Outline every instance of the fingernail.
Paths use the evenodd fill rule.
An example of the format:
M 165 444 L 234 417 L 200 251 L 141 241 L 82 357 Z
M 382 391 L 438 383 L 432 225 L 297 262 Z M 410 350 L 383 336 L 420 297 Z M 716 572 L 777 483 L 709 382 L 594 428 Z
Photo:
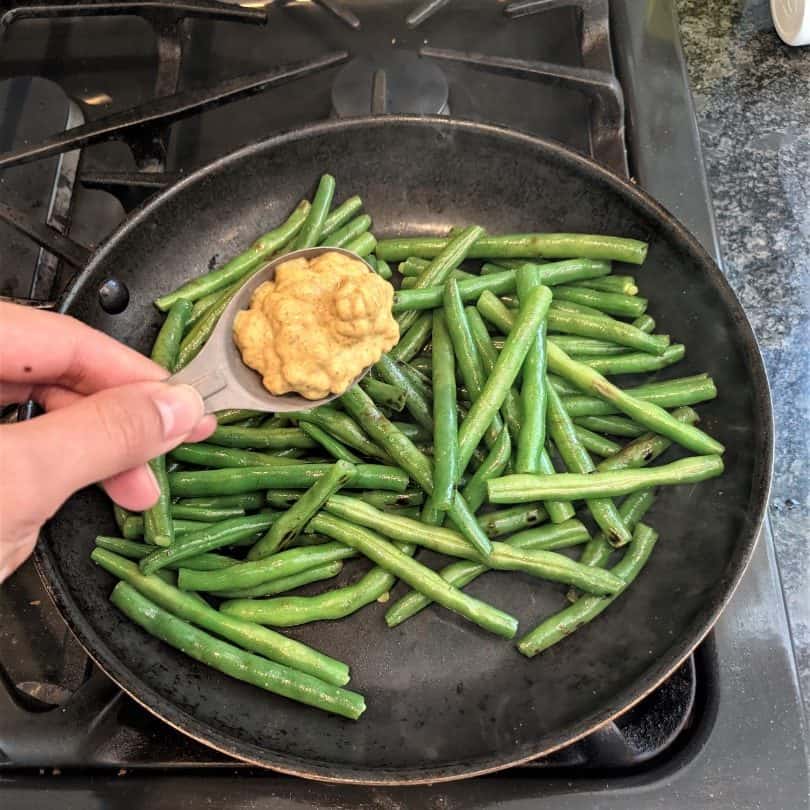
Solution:
M 180 438 L 188 434 L 204 416 L 204 404 L 201 396 L 193 387 L 186 385 L 167 385 L 159 389 L 153 396 L 154 403 L 159 412 L 163 428 L 163 438 L 167 441 Z

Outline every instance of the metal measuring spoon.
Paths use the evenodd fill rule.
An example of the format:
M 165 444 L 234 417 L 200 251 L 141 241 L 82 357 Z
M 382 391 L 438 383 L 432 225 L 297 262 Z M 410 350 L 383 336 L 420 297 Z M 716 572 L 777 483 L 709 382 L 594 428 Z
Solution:
M 170 377 L 169 383 L 188 384 L 195 388 L 204 399 L 206 413 L 232 408 L 274 412 L 285 412 L 310 409 L 329 402 L 339 396 L 334 394 L 319 400 L 308 399 L 296 393 L 275 396 L 263 386 L 260 373 L 245 365 L 233 337 L 233 324 L 238 311 L 248 308 L 253 292 L 263 283 L 274 278 L 276 266 L 284 262 L 299 258 L 311 259 L 325 253 L 335 252 L 362 262 L 370 272 L 375 272 L 360 256 L 348 250 L 332 247 L 315 247 L 290 252 L 275 259 L 254 273 L 236 294 L 224 311 L 210 337 L 197 356 L 185 367 Z M 358 382 L 369 371 L 368 366 L 351 384 Z

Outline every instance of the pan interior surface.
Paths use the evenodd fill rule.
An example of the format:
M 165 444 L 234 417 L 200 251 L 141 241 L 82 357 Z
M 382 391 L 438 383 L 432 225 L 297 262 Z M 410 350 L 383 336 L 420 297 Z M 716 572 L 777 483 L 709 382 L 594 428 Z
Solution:
M 765 377 L 750 327 L 720 272 L 692 238 L 649 198 L 587 161 L 549 143 L 493 127 L 449 120 L 393 118 L 326 123 L 249 147 L 190 177 L 142 209 L 101 249 L 64 302 L 64 310 L 146 353 L 163 319 L 151 302 L 186 280 L 229 258 L 284 218 L 327 170 L 337 178 L 338 200 L 359 193 L 377 236 L 444 234 L 450 227 L 477 223 L 491 232 L 564 231 L 616 234 L 650 241 L 649 256 L 643 268 L 615 270 L 634 273 L 660 331 L 687 345 L 686 360 L 655 378 L 710 372 L 718 385 L 719 399 L 699 406 L 703 427 L 727 446 L 725 475 L 703 484 L 664 490 L 646 520 L 662 535 L 646 568 L 628 592 L 597 620 L 531 661 L 522 657 L 511 643 L 489 635 L 447 611 L 434 606 L 390 631 L 383 620 L 386 605 L 374 604 L 348 619 L 291 629 L 288 634 L 351 664 L 351 687 L 365 695 L 368 709 L 358 723 L 327 715 L 227 678 L 146 635 L 107 602 L 114 580 L 89 560 L 95 534 L 115 534 L 111 508 L 100 491 L 86 490 L 73 497 L 44 530 L 38 560 L 50 590 L 75 633 L 103 668 L 140 702 L 181 730 L 236 757 L 314 778 L 369 782 L 438 781 L 505 767 L 571 741 L 641 698 L 683 659 L 716 619 L 750 558 L 767 496 L 771 454 L 770 410 Z M 491 573 L 470 585 L 467 591 L 519 617 L 521 634 L 564 605 L 564 587 L 515 574 Z M 130 290 L 130 304 L 122 314 L 109 316 L 99 305 L 96 289 L 111 276 Z M 369 566 L 359 561 L 347 565 L 335 585 L 353 581 Z M 419 558 L 434 566 L 440 558 L 422 551 Z M 391 598 L 406 592 L 400 583 Z

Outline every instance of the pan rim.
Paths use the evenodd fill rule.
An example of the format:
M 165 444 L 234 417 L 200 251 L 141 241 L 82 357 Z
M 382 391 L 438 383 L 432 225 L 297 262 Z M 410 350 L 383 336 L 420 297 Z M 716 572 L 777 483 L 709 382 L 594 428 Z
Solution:
M 236 759 L 296 776 L 336 783 L 388 786 L 436 783 L 474 777 L 523 764 L 574 743 L 629 710 L 670 676 L 705 638 L 734 594 L 749 564 L 762 528 L 770 493 L 774 450 L 773 412 L 764 362 L 751 324 L 724 274 L 696 238 L 661 205 L 640 188 L 597 163 L 559 143 L 492 124 L 435 116 L 373 116 L 323 122 L 288 131 L 247 145 L 198 169 L 135 209 L 98 248 L 85 268 L 75 277 L 59 304 L 60 313 L 70 309 L 80 288 L 119 241 L 136 228 L 155 209 L 211 173 L 291 141 L 320 137 L 336 130 L 390 126 L 434 127 L 492 135 L 527 145 L 548 160 L 565 165 L 576 173 L 604 183 L 631 203 L 640 214 L 656 222 L 693 255 L 714 284 L 735 323 L 748 364 L 756 411 L 761 421 L 763 452 L 753 466 L 748 512 L 751 519 L 741 537 L 740 555 L 723 598 L 703 608 L 677 644 L 642 676 L 613 699 L 621 708 L 603 708 L 570 725 L 563 739 L 527 753 L 525 749 L 502 755 L 487 754 L 472 762 L 454 762 L 406 770 L 362 767 L 343 764 L 335 766 L 262 748 L 202 723 L 154 690 L 123 663 L 85 619 L 61 577 L 47 546 L 39 543 L 34 558 L 45 587 L 71 631 L 97 665 L 140 705 L 184 734 Z

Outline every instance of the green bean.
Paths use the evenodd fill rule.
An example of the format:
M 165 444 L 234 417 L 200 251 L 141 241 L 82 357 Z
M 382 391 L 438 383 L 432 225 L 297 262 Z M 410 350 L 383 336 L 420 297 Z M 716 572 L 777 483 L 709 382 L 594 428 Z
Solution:
M 578 521 L 572 521 L 565 524 L 534 529 L 516 534 L 506 540 L 506 545 L 516 549 L 531 550 L 553 550 L 570 547 L 585 542 L 588 538 L 587 529 Z M 410 591 L 389 608 L 386 614 L 386 622 L 389 627 L 395 627 L 430 605 L 432 600 L 417 591 Z M 455 587 L 461 589 L 478 577 L 490 570 L 488 566 L 477 562 L 465 560 L 452 563 L 439 571 L 440 576 Z
M 508 308 L 493 294 L 488 291 L 484 291 L 479 298 L 476 304 L 477 309 L 484 319 L 502 332 L 507 335 L 510 333 L 516 318 L 516 313 Z
M 649 489 L 633 493 L 624 499 L 619 508 L 619 513 L 626 527 L 632 532 L 653 504 L 655 499 L 655 494 L 653 490 Z M 601 568 L 605 567 L 615 548 L 602 532 L 598 532 L 586 545 L 579 560 L 580 564 Z M 580 592 L 572 588 L 567 595 L 569 601 L 576 601 Z
M 367 375 L 360 383 L 361 386 L 372 399 L 381 407 L 400 412 L 405 408 L 406 402 L 406 391 L 397 385 L 375 379 Z
M 407 285 L 395 293 L 392 310 L 395 314 L 413 311 L 418 311 L 437 308 L 442 306 L 443 287 L 437 285 L 424 288 L 415 287 L 415 283 Z M 481 293 L 486 290 L 498 295 L 515 291 L 515 271 L 505 271 L 501 273 L 461 280 L 456 279 L 461 300 L 465 302 L 477 300 Z
M 606 471 L 642 467 L 656 459 L 672 445 L 672 441 L 666 437 L 652 433 L 646 433 L 621 449 L 614 455 L 601 462 L 597 469 L 601 471 Z M 672 412 L 671 416 L 676 420 L 684 424 L 693 425 L 699 421 L 698 415 L 691 407 L 682 407 Z
M 322 447 L 335 459 L 347 461 L 353 463 L 361 463 L 361 459 L 353 453 L 339 441 L 313 423 L 307 422 L 300 422 L 299 426 L 300 430 Z
M 453 348 L 461 378 L 466 386 L 472 401 L 476 401 L 480 397 L 486 382 L 483 364 L 475 344 L 472 333 L 458 290 L 458 283 L 451 279 L 445 286 L 444 295 L 444 312 L 447 329 Z M 503 428 L 503 421 L 495 411 L 482 432 L 488 446 L 493 447 Z M 459 453 L 457 475 L 463 473 L 469 461 Z M 478 436 L 473 447 L 468 448 L 470 453 L 483 436 Z
M 244 448 L 283 449 L 293 447 L 309 449 L 318 446 L 309 437 L 297 428 L 244 428 L 236 426 L 219 426 L 207 440 L 211 444 L 228 447 Z
M 576 287 L 626 295 L 633 296 L 637 295 L 639 291 L 633 276 L 625 275 L 608 275 L 602 278 L 597 278 L 573 281 L 571 285 Z
M 430 265 L 430 261 L 426 259 L 421 259 L 417 257 L 409 257 L 407 260 L 403 261 L 398 264 L 398 270 L 401 275 L 405 277 L 413 277 L 421 275 L 424 271 Z
M 115 553 L 123 557 L 139 560 L 147 556 L 154 551 L 154 547 L 147 544 L 134 542 L 130 540 L 99 535 L 95 540 L 95 544 L 99 547 Z M 223 555 L 208 553 L 203 553 L 187 559 L 180 563 L 168 566 L 166 568 L 175 568 L 181 565 L 196 570 L 215 570 L 228 567 L 238 563 L 239 561 Z
M 269 489 L 266 494 L 266 500 L 267 504 L 274 508 L 284 510 L 296 503 L 301 496 L 303 490 L 279 489 Z
M 379 509 L 385 510 L 394 507 L 407 507 L 418 506 L 424 503 L 425 497 L 424 492 L 417 490 L 413 490 L 402 493 L 377 492 L 373 491 L 356 493 L 357 497 L 367 503 Z
M 513 328 L 479 397 L 473 403 L 459 430 L 459 472 L 463 471 L 469 462 L 472 452 L 480 441 L 516 378 L 527 352 L 548 309 L 551 298 L 551 294 L 548 288 L 541 286 L 531 291 L 519 312 Z
M 509 535 L 522 530 L 533 527 L 544 522 L 548 519 L 548 515 L 544 507 L 538 503 L 534 505 L 520 505 L 487 513 L 479 517 L 478 521 L 485 533 L 492 539 Z
M 466 255 L 470 258 L 583 258 L 621 261 L 641 265 L 647 254 L 647 243 L 632 239 L 611 236 L 561 233 L 548 234 L 536 233 L 495 236 L 483 236 L 474 243 Z M 448 239 L 424 237 L 390 239 L 381 241 L 377 254 L 388 261 L 397 261 L 412 256 L 431 258 L 442 252 L 448 245 Z
M 634 580 L 648 559 L 657 540 L 658 536 L 654 530 L 640 523 L 636 528 L 632 541 L 622 560 L 610 570 L 623 582 L 623 589 L 610 597 L 583 596 L 575 603 L 550 617 L 520 639 L 518 649 L 524 656 L 531 657 L 548 648 L 590 621 L 606 609 Z
M 541 284 L 548 286 L 571 283 L 581 279 L 596 279 L 610 273 L 611 265 L 609 261 L 577 258 L 545 263 L 518 261 L 509 269 L 518 270 L 524 268 L 534 274 Z
M 723 460 L 718 454 L 684 458 L 666 465 L 648 469 L 632 469 L 593 473 L 588 475 L 576 474 L 560 474 L 553 476 L 512 475 L 490 480 L 487 485 L 491 503 L 518 503 L 548 498 L 567 500 L 621 496 L 642 489 L 663 485 L 675 485 L 700 482 L 721 475 L 723 471 Z M 156 554 L 168 550 L 159 550 Z
M 257 510 L 263 507 L 265 503 L 265 498 L 264 493 L 258 492 L 253 493 L 246 493 L 238 495 L 215 496 L 180 499 L 179 503 L 183 505 L 210 508 L 225 508 L 234 507 L 243 509 L 246 511 Z
M 294 505 L 278 518 L 270 527 L 266 535 L 251 548 L 247 555 L 247 560 L 258 560 L 269 556 L 287 547 L 297 536 L 308 522 L 320 509 L 328 498 L 349 482 L 353 478 L 355 467 L 349 461 L 337 460 L 329 472 L 317 481 L 298 499 Z
M 161 455 L 148 462 L 158 487 L 158 498 L 156 503 L 144 512 L 144 531 L 147 542 L 160 546 L 169 546 L 174 540 L 174 532 L 169 509 L 171 501 L 165 455 Z M 176 365 L 182 336 L 193 306 L 189 300 L 179 299 L 173 303 L 153 345 L 150 359 L 171 373 Z
M 479 273 L 482 276 L 491 275 L 497 273 L 502 273 L 511 269 L 517 269 L 517 266 L 510 268 L 503 262 L 500 263 L 484 262 L 481 267 Z M 519 263 L 520 259 L 515 261 Z M 427 260 L 419 260 L 423 262 Z
M 632 322 L 632 326 L 646 333 L 650 334 L 654 332 L 656 324 L 652 317 L 645 313 Z
M 554 374 L 549 373 L 545 376 L 549 383 L 559 395 L 563 396 L 580 395 L 580 390 L 570 382 Z
M 528 264 L 523 266 L 542 284 L 561 284 L 567 281 L 583 277 L 587 277 L 609 272 L 609 263 L 587 260 L 570 260 L 541 266 Z M 479 276 L 466 277 L 459 281 L 459 294 L 464 302 L 476 301 L 483 291 L 489 291 L 496 295 L 503 295 L 516 292 L 516 270 L 498 269 L 500 271 Z M 439 307 L 442 303 L 442 288 L 438 286 L 427 287 L 423 289 L 414 289 L 409 285 L 403 285 L 405 290 L 395 294 L 393 309 L 395 313 L 413 310 L 421 310 Z
M 427 493 L 431 494 L 433 490 L 432 465 L 425 455 L 392 423 L 379 410 L 361 389 L 354 387 L 341 396 L 341 401 L 348 411 L 365 426 L 370 435 L 383 445 L 390 454 Z M 474 549 L 485 557 L 489 554 L 490 544 L 461 495 L 457 492 L 447 513 Z
M 671 408 L 694 404 L 716 398 L 717 390 L 712 379 L 705 374 L 646 384 L 625 390 L 626 394 L 630 395 L 636 399 L 663 407 Z M 586 416 L 606 416 L 621 412 L 620 408 L 615 404 L 598 396 L 579 395 L 563 396 L 563 402 L 569 414 L 574 418 Z M 598 373 L 591 370 L 592 375 Z
M 328 237 L 322 240 L 320 244 L 326 247 L 342 247 L 365 233 L 370 229 L 372 222 L 371 217 L 367 215 L 362 215 L 353 219 L 345 225 L 334 232 Z
M 375 269 L 378 275 L 379 275 L 384 279 L 390 281 L 393 275 L 392 271 L 388 263 L 382 260 L 377 259 Z
M 295 459 L 284 458 L 269 454 L 233 448 L 220 447 L 203 443 L 179 445 L 169 453 L 171 458 L 189 464 L 217 468 L 240 468 L 262 466 L 287 466 L 301 464 Z
M 393 421 L 392 424 L 398 431 L 414 442 L 428 442 L 432 440 L 432 435 L 416 424 L 397 421 Z
M 396 584 L 396 577 L 379 566 L 375 566 L 356 582 L 350 585 L 313 596 L 291 596 L 260 600 L 250 599 L 236 599 L 225 603 L 219 607 L 223 613 L 260 624 L 282 627 L 298 626 L 316 621 L 337 620 L 352 614 L 386 594 Z M 411 557 L 415 549 L 413 545 L 399 544 L 399 551 Z
M 427 430 L 433 431 L 433 418 L 431 412 L 431 407 L 421 393 L 403 373 L 396 362 L 388 355 L 383 355 L 374 367 L 375 371 L 389 384 L 405 392 L 405 407 L 415 421 Z
M 311 583 L 333 578 L 339 574 L 343 567 L 343 561 L 336 561 L 306 569 L 296 574 L 274 580 L 249 588 L 212 592 L 211 595 L 222 599 L 249 599 L 257 597 L 267 597 L 290 591 Z
M 388 354 L 392 359 L 407 362 L 414 358 L 422 349 L 430 337 L 432 326 L 432 312 L 427 312 L 421 314 L 407 330 L 400 330 L 400 339 L 397 344 Z
M 408 438 L 397 429 L 380 411 L 364 391 L 356 386 L 351 388 L 340 397 L 341 402 L 348 412 L 358 423 L 362 424 L 369 435 L 378 442 L 393 459 L 426 491 L 432 491 L 432 473 L 430 463 Z
M 418 277 L 416 276 L 407 276 L 402 279 L 400 286 L 400 291 L 405 291 L 413 289 L 416 285 Z
M 187 620 L 251 651 L 337 686 L 344 686 L 349 680 L 349 671 L 346 665 L 295 640 L 236 619 L 224 616 L 205 602 L 166 583 L 153 576 L 144 576 L 136 565 L 120 556 L 98 547 L 91 555 L 93 561 L 175 616 Z
M 575 511 L 571 504 L 564 501 L 549 499 L 544 501 L 544 506 L 552 523 L 559 524 L 574 517 Z M 548 452 L 544 446 L 541 450 L 537 458 L 535 474 L 549 476 L 556 475 L 556 470 L 550 457 Z
M 517 629 L 517 619 L 452 587 L 432 570 L 412 559 L 380 535 L 325 513 L 321 513 L 312 520 L 312 529 L 353 547 L 376 564 L 445 607 L 468 619 L 484 629 L 506 638 L 513 638 Z
M 650 335 L 628 324 L 606 317 L 597 317 L 563 312 L 553 308 L 549 310 L 548 327 L 553 331 L 606 340 L 652 354 L 659 355 L 663 354 L 669 344 L 669 337 L 661 335 Z
M 151 359 L 168 371 L 172 371 L 176 362 L 184 329 L 192 310 L 192 302 L 182 298 L 172 304 L 154 343 L 151 354 Z
M 291 250 L 296 250 L 313 247 L 319 244 L 325 221 L 330 209 L 335 189 L 335 178 L 327 173 L 320 177 L 307 218 L 291 246 Z
M 502 475 L 511 457 L 512 444 L 508 430 L 502 430 L 498 438 L 483 462 L 471 477 L 462 491 L 463 496 L 472 512 L 476 512 L 486 499 L 486 480 Z
M 376 238 L 370 232 L 366 232 L 346 243 L 343 247 L 347 250 L 352 252 L 363 258 L 374 252 L 377 242 Z
M 237 507 L 223 507 L 219 508 L 192 506 L 176 503 L 170 505 L 170 513 L 173 518 L 204 522 L 215 522 L 244 515 L 244 509 Z
M 381 448 L 374 444 L 352 418 L 330 406 L 320 406 L 312 410 L 297 412 L 292 415 L 300 422 L 305 421 L 313 423 L 351 448 L 366 456 L 386 461 L 391 459 Z
M 264 234 L 245 251 L 219 268 L 190 281 L 174 291 L 157 299 L 154 304 L 165 313 L 178 299 L 186 299 L 193 302 L 215 291 L 220 290 L 242 279 L 251 271 L 255 269 L 299 232 L 308 216 L 310 209 L 309 201 L 302 201 L 284 223 L 277 228 Z
M 484 322 L 477 310 L 473 307 L 465 308 L 465 313 L 474 344 L 480 358 L 484 373 L 487 377 L 493 372 L 498 355 L 498 351 L 493 344 L 487 330 Z M 510 432 L 515 443 L 521 430 L 522 412 L 518 392 L 511 386 L 504 400 L 501 410 L 502 417 Z
M 533 461 L 529 459 L 524 459 L 525 463 L 531 466 L 525 471 L 541 474 L 554 474 L 555 470 L 546 450 L 541 446 L 539 452 Z M 573 517 L 574 511 L 570 504 L 554 501 L 549 501 L 544 504 L 553 523 L 561 523 Z M 478 303 L 478 309 L 484 317 L 499 317 L 508 310 L 493 296 L 489 300 L 486 295 L 482 295 Z M 507 332 L 511 333 L 513 322 L 513 316 L 509 313 L 508 321 L 503 324 Z
M 469 506 L 464 495 L 457 491 L 454 496 L 452 505 L 447 514 L 449 519 L 477 552 L 486 559 L 491 551 L 491 544 L 488 538 L 479 525 L 473 510 Z
M 258 416 L 264 416 L 263 412 L 245 409 L 225 409 L 217 412 L 215 415 L 218 425 L 229 425 L 241 422 L 251 417 Z
M 444 512 L 448 510 L 452 503 L 458 476 L 457 443 L 457 414 L 455 364 L 454 353 L 442 311 L 435 311 L 433 318 L 433 375 L 432 379 L 434 396 L 433 407 L 434 440 L 433 499 L 435 508 Z M 481 502 L 477 505 L 469 504 L 474 513 Z
M 186 334 L 183 339 L 175 366 L 175 373 L 185 367 L 199 352 L 208 340 L 220 318 L 235 294 L 241 288 L 243 280 L 225 290 L 223 294 L 200 318 Z
M 595 394 L 600 398 L 609 402 L 625 414 L 654 432 L 667 437 L 696 453 L 708 454 L 723 453 L 723 445 L 692 425 L 681 423 L 661 407 L 651 402 L 640 399 L 614 385 L 596 371 L 573 360 L 557 347 L 550 343 L 548 347 L 549 368 L 577 385 L 581 390 Z
M 606 458 L 618 453 L 621 449 L 620 445 L 606 438 L 579 425 L 574 424 L 573 428 L 578 440 L 586 450 L 599 456 Z
M 644 434 L 645 430 L 644 428 L 626 417 L 607 415 L 609 416 L 585 416 L 579 417 L 574 420 L 576 425 L 601 433 L 605 433 L 610 435 L 634 438 Z
M 152 635 L 173 646 L 192 658 L 230 676 L 291 699 L 356 720 L 366 708 L 362 696 L 309 674 L 246 651 L 214 637 L 159 607 L 125 582 L 120 582 L 113 591 L 111 600 L 122 612 Z M 243 644 L 247 638 L 259 638 L 261 628 L 237 621 L 226 622 L 224 616 L 209 620 L 206 608 L 206 622 L 220 633 L 223 627 L 238 628 L 228 631 L 239 636 Z M 189 612 L 196 607 L 203 611 L 202 604 L 192 597 L 187 603 Z
M 523 420 L 518 438 L 515 465 L 515 472 L 535 472 L 537 459 L 545 444 L 547 399 L 546 386 L 546 323 L 544 317 L 540 322 L 525 358 L 522 375 L 521 400 L 521 410 Z M 525 267 L 517 271 L 517 289 L 520 302 L 528 302 L 532 291 L 542 286 L 535 273 Z
M 270 426 L 265 424 L 266 419 L 265 415 L 262 414 L 253 416 L 239 422 L 232 423 L 232 426 L 236 426 L 244 428 L 253 428 L 263 426 L 268 427 Z
M 427 375 L 418 371 L 409 363 L 401 361 L 395 363 L 412 387 L 413 386 L 425 400 L 432 402 L 433 397 L 432 384 L 432 367 Z
M 632 349 L 613 343 L 590 338 L 583 338 L 571 336 L 553 335 L 547 337 L 548 341 L 553 342 L 571 356 L 586 357 L 613 357 L 631 353 Z
M 334 542 L 326 542 L 318 545 L 295 547 L 260 560 L 244 562 L 218 571 L 196 571 L 181 567 L 178 580 L 179 587 L 184 590 L 208 592 L 220 592 L 254 587 L 302 572 L 317 566 L 347 559 L 356 556 L 357 552 L 346 544 Z
M 443 285 L 453 270 L 457 268 L 466 257 L 470 248 L 484 232 L 479 226 L 470 226 L 453 238 L 446 241 L 442 248 L 436 254 L 428 268 L 419 276 L 416 285 L 417 289 Z M 416 321 L 418 316 L 415 311 L 408 311 L 400 314 L 398 318 L 401 333 L 405 333 Z M 378 252 L 382 259 L 388 260 L 389 256 Z
M 331 211 L 326 217 L 323 222 L 321 230 L 321 239 L 326 238 L 355 217 L 362 208 L 363 204 L 362 199 L 358 196 L 352 196 Z
M 588 289 L 574 286 L 562 285 L 554 288 L 552 292 L 555 299 L 586 305 L 611 315 L 630 318 L 638 317 L 644 313 L 648 304 L 648 300 L 639 296 Z
M 631 374 L 655 371 L 664 368 L 681 360 L 685 355 L 685 346 L 681 344 L 671 344 L 663 354 L 657 356 L 645 353 L 632 353 L 615 356 L 599 357 L 574 357 L 575 360 L 605 375 Z
M 568 470 L 573 473 L 586 474 L 594 472 L 596 468 L 588 452 L 579 441 L 570 418 L 564 409 L 558 394 L 549 385 L 548 398 L 548 431 Z M 615 506 L 610 499 L 602 498 L 586 499 L 586 504 L 595 521 L 613 544 L 620 545 L 630 541 L 631 535 L 623 523 Z
M 132 515 L 125 519 L 121 528 L 121 533 L 124 538 L 129 540 L 143 537 L 145 532 L 144 517 L 140 515 Z M 173 519 L 172 521 L 174 536 L 178 538 L 191 532 L 204 528 L 213 524 L 209 522 L 192 520 L 178 519 Z M 154 544 L 150 544 L 154 550 Z
M 113 508 L 114 518 L 119 531 L 123 531 L 123 528 L 127 519 L 134 516 L 130 512 L 117 504 L 118 503 L 112 502 Z
M 306 489 L 331 469 L 332 464 L 298 464 L 282 467 L 257 467 L 227 470 L 185 471 L 170 474 L 170 487 L 173 494 L 178 497 L 237 494 L 272 488 L 285 488 Z M 357 465 L 355 475 L 351 482 L 351 487 L 359 489 L 379 489 L 404 493 L 408 483 L 408 475 L 400 469 L 378 465 L 363 464 Z
M 504 542 L 493 542 L 491 555 L 486 559 L 472 548 L 458 532 L 442 527 L 434 526 L 389 513 L 383 513 L 367 504 L 344 496 L 334 496 L 326 503 L 326 511 L 344 521 L 371 529 L 392 539 L 404 542 L 409 541 L 428 548 L 438 553 L 484 563 L 489 567 L 500 570 L 518 570 L 539 578 L 571 584 L 582 583 L 583 589 L 599 593 L 610 592 L 619 584 L 610 578 L 592 578 L 586 568 L 561 555 L 549 552 L 518 553 Z M 323 512 L 313 520 L 312 528 L 329 535 L 320 522 Z
M 242 279 L 220 290 L 217 290 L 201 298 L 194 302 L 191 314 L 186 325 L 185 335 L 189 333 L 212 308 L 226 298 L 229 300 L 232 295 L 242 284 Z
M 140 561 L 141 570 L 146 574 L 154 573 L 171 564 L 199 554 L 252 538 L 256 533 L 265 531 L 278 516 L 263 512 L 255 515 L 232 518 L 207 526 L 177 539 L 173 545 L 166 548 L 159 548 Z

